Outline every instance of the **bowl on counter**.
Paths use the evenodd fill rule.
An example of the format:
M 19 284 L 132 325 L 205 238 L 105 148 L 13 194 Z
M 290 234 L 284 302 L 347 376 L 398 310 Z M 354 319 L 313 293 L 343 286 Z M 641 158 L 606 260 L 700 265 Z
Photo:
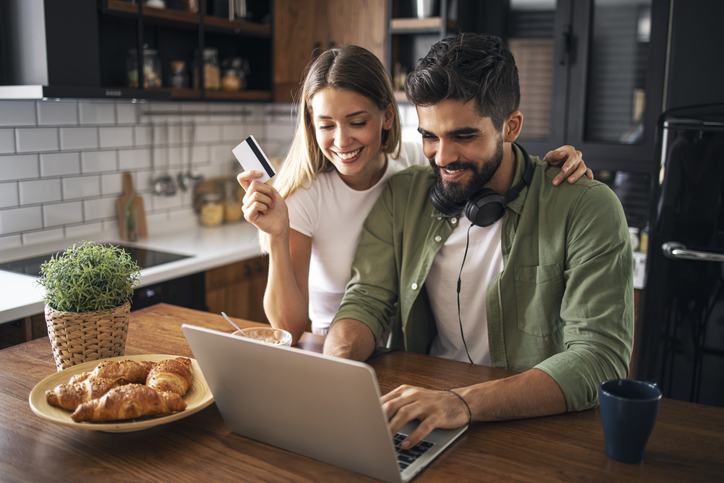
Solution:
M 232 335 L 250 338 L 272 345 L 277 345 L 291 347 L 292 335 L 286 330 L 268 327 L 254 327 L 243 329 L 240 331 L 235 331 Z

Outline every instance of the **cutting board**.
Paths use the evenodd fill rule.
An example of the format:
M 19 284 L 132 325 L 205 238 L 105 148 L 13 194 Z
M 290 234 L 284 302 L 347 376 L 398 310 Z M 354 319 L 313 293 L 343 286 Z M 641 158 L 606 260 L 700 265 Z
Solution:
M 123 195 L 117 201 L 117 210 L 118 214 L 121 238 L 125 240 L 132 240 L 147 236 L 147 229 L 144 205 L 142 197 L 136 193 L 133 187 L 133 180 L 130 172 L 124 172 L 122 175 Z M 135 235 L 128 230 L 127 216 L 130 215 L 135 221 Z M 129 209 L 129 214 L 125 213 L 127 205 Z

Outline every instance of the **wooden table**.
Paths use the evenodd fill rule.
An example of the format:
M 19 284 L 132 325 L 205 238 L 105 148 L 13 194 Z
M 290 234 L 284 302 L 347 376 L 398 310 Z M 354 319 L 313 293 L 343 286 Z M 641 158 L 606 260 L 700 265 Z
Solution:
M 39 339 L 0 351 L 0 481 L 104 481 L 123 482 L 152 481 L 373 481 L 369 478 L 230 433 L 214 405 L 179 421 L 132 433 L 108 433 L 69 428 L 45 421 L 32 412 L 27 401 L 32 388 L 43 378 L 55 372 L 49 341 Z M 724 409 L 664 399 L 643 463 L 632 465 L 612 461 L 604 455 L 604 439 L 597 409 L 549 417 L 506 422 L 473 424 L 465 434 L 413 481 L 421 483 L 427 481 L 724 481 Z M 512 372 L 398 351 L 377 356 L 368 362 L 375 368 L 383 394 L 404 382 L 432 388 L 454 387 L 509 376 Z M 161 304 L 132 313 L 126 355 L 157 353 L 193 356 L 180 328 L 183 322 L 229 332 L 234 330 L 218 315 Z M 300 345 L 307 350 L 321 351 L 323 338 L 305 333 Z M 244 326 L 261 325 L 238 320 Z

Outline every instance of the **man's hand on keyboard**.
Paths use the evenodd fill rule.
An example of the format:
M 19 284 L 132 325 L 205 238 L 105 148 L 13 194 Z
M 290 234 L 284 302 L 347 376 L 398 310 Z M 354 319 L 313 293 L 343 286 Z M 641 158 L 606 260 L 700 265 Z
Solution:
M 437 428 L 456 428 L 467 424 L 470 418 L 465 404 L 454 394 L 450 392 L 430 390 L 412 386 L 403 385 L 383 396 L 381 401 L 390 425 L 392 435 L 396 434 L 407 422 L 417 419 L 421 422 L 417 429 L 400 445 L 404 450 L 414 446 L 433 430 Z

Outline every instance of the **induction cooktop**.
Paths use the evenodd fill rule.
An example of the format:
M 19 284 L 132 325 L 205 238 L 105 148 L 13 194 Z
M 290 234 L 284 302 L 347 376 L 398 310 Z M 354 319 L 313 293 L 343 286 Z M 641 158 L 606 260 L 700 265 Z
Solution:
M 144 248 L 113 244 L 113 246 L 117 246 L 127 252 L 138 265 L 142 269 L 160 265 L 191 257 L 188 255 L 183 255 L 169 252 L 153 250 Z M 0 270 L 2 270 L 24 274 L 31 275 L 36 277 L 40 275 L 40 266 L 54 255 L 63 251 L 61 251 L 8 262 L 0 263 Z

